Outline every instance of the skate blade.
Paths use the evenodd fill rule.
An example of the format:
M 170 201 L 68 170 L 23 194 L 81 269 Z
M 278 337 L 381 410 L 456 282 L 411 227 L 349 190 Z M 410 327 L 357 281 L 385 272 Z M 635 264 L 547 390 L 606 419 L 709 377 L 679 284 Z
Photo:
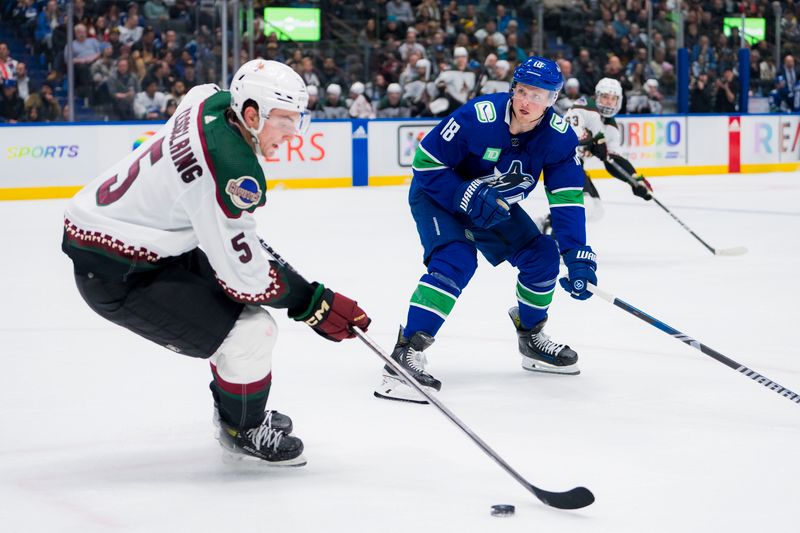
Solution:
M 255 470 L 277 468 L 282 468 L 301 467 L 307 464 L 307 459 L 302 454 L 292 459 L 272 462 L 268 461 L 249 455 L 230 450 L 223 447 L 222 452 L 222 462 L 227 465 L 242 469 Z
M 401 380 L 393 376 L 384 375 L 381 384 L 374 390 L 374 396 L 378 398 L 390 400 L 421 404 L 425 404 L 430 403 L 414 389 Z
M 569 375 L 576 375 L 580 374 L 580 370 L 577 365 L 577 363 L 567 366 L 558 366 L 552 365 L 539 361 L 532 362 L 529 358 L 523 357 L 522 362 L 522 368 L 527 371 L 542 373 Z

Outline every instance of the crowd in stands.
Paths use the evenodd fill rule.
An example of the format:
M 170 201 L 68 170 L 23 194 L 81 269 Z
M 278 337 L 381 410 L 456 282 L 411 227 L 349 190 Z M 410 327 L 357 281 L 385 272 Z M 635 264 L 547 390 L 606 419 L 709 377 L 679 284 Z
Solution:
M 623 113 L 660 113 L 675 110 L 677 25 L 673 20 L 673 0 L 653 2 L 650 35 L 645 0 L 544 0 L 544 32 L 540 36 L 534 0 L 510 2 L 443 0 L 298 0 L 291 2 L 255 2 L 255 55 L 288 63 L 303 77 L 309 88 L 309 109 L 316 118 L 442 117 L 478 94 L 508 91 L 514 66 L 536 51 L 558 60 L 566 81 L 556 108 L 563 112 L 580 97 L 593 95 L 596 82 L 604 76 L 619 80 L 624 90 Z M 154 0 L 127 2 L 74 0 L 72 56 L 77 101 L 101 120 L 163 120 L 170 117 L 188 90 L 199 83 L 221 83 L 222 46 L 218 7 L 203 0 Z M 776 26 L 770 1 L 683 0 L 684 38 L 690 61 L 690 112 L 736 112 L 738 104 L 738 30 L 723 34 L 723 18 L 740 15 L 766 18 L 766 39 L 751 45 L 750 95 L 769 98 L 772 111 L 800 111 L 800 77 L 794 59 L 800 45 L 800 5 L 791 0 L 782 1 L 783 16 Z M 0 122 L 59 121 L 68 115 L 65 106 L 67 26 L 65 1 L 0 0 Z M 322 7 L 324 44 L 279 41 L 277 33 L 268 31 L 261 14 L 265 6 Z M 338 47 L 335 40 L 348 38 L 333 31 L 335 20 L 355 29 L 351 41 Z M 12 56 L 9 43 L 20 42 L 29 64 Z M 773 44 L 776 31 L 782 38 L 782 59 L 776 64 Z M 245 33 L 239 62 L 248 60 L 248 37 Z M 360 52 L 356 57 L 338 52 L 346 44 Z M 542 37 L 543 52 L 532 49 L 537 37 Z

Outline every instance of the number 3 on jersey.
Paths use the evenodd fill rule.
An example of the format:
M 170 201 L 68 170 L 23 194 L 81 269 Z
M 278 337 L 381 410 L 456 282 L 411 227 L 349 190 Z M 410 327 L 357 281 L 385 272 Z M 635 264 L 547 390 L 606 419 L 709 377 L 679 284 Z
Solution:
M 460 128 L 460 126 L 452 116 L 440 133 L 444 140 L 450 142 Z

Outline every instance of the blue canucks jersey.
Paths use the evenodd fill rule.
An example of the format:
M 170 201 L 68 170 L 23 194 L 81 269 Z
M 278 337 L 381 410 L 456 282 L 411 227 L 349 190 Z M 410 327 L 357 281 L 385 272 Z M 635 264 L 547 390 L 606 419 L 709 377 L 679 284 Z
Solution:
M 466 180 L 482 179 L 498 190 L 509 203 L 515 203 L 527 197 L 535 188 L 541 174 L 552 215 L 552 225 L 562 253 L 586 244 L 585 219 L 583 200 L 584 173 L 576 152 L 578 141 L 576 135 L 566 122 L 549 107 L 541 122 L 531 131 L 515 135 L 510 134 L 511 108 L 510 95 L 505 92 L 478 97 L 467 102 L 443 120 L 424 137 L 417 149 L 413 163 L 413 177 L 410 195 L 426 193 L 447 211 L 456 212 L 455 198 L 456 190 Z

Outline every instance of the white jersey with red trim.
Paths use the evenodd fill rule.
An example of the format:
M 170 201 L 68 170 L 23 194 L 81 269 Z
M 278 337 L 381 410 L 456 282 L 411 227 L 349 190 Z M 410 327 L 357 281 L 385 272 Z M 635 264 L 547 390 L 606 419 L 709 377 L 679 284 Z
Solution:
M 262 168 L 249 145 L 227 122 L 225 111 L 230 106 L 230 94 L 210 84 L 195 87 L 186 96 L 171 119 L 152 137 L 81 190 L 70 202 L 65 213 L 65 244 L 78 249 L 99 253 L 130 266 L 130 272 L 148 270 L 164 259 L 181 255 L 199 246 L 206 254 L 220 284 L 232 298 L 247 303 L 264 303 L 279 297 L 284 290 L 259 243 L 253 211 L 265 203 L 266 183 Z
M 564 114 L 564 120 L 568 122 L 578 137 L 581 144 L 601 133 L 605 136 L 608 152 L 617 153 L 621 146 L 621 135 L 617 124 L 614 118 L 606 118 L 601 115 L 594 100 L 590 98 L 583 97 L 575 101 L 574 105 Z M 577 151 L 583 159 L 593 155 L 586 149 L 582 147 Z

